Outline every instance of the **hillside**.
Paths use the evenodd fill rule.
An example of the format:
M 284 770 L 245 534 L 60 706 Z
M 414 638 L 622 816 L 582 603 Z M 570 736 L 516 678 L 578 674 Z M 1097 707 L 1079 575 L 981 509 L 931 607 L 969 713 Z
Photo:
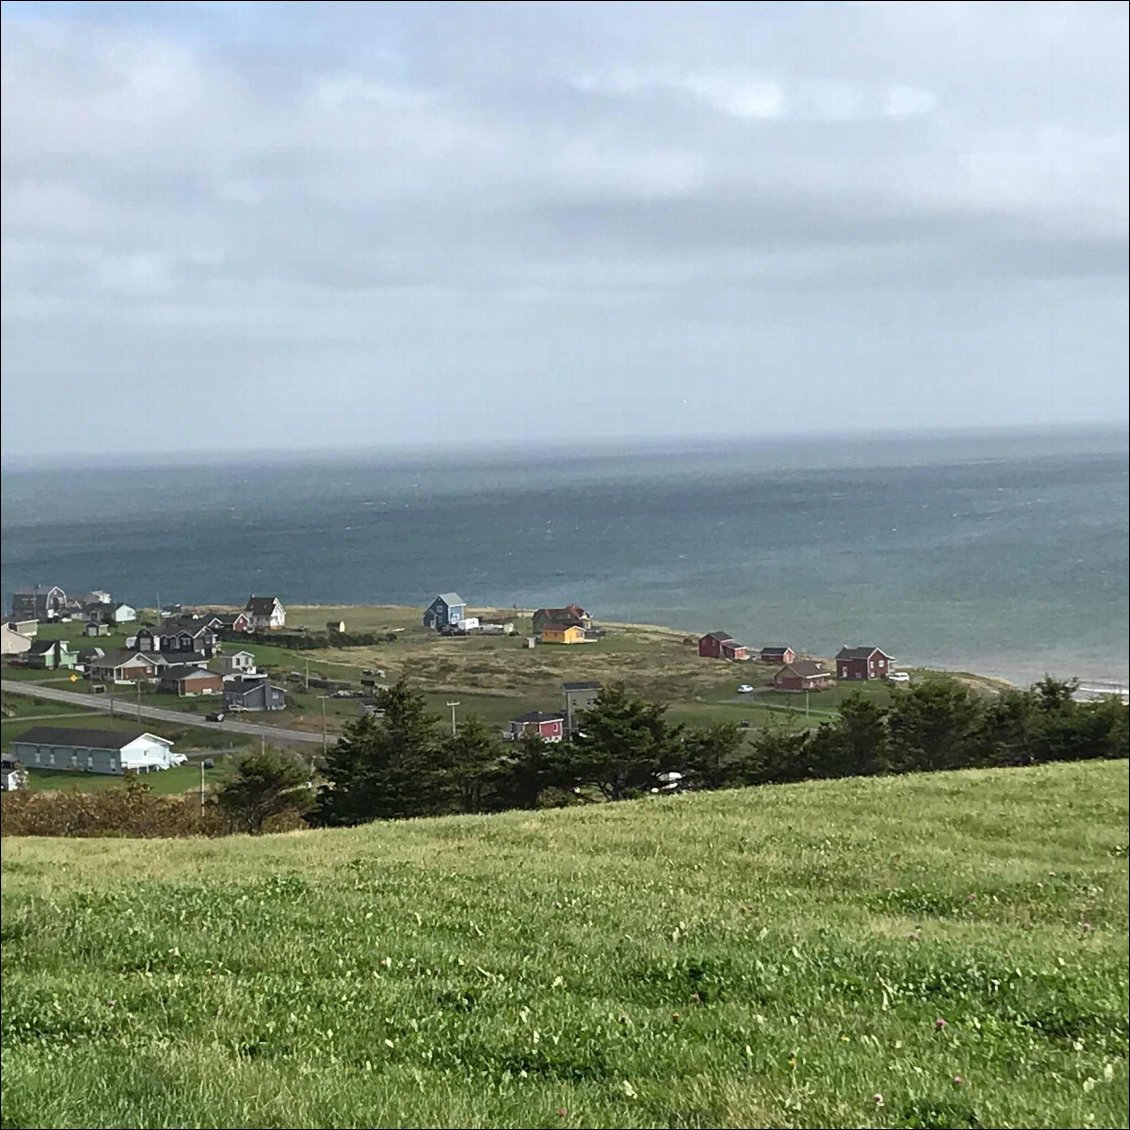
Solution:
M 5 841 L 3 859 L 3 1126 L 38 1126 L 901 1126 L 905 1127 L 1126 1126 L 1127 1093 L 1127 764 L 1120 762 L 837 782 L 662 798 L 593 808 L 443 819 L 225 841 Z

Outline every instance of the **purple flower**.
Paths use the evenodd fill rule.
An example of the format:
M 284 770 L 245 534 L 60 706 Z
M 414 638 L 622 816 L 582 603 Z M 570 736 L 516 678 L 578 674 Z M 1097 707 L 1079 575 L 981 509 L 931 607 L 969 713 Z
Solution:
M 940 1031 L 944 1030 L 948 1027 L 948 1023 L 943 1017 L 937 1017 L 934 1022 L 934 1029 Z

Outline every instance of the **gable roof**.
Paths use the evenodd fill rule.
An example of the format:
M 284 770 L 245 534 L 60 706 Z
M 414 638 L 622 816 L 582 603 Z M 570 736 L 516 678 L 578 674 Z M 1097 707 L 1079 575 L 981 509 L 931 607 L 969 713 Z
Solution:
M 69 746 L 118 750 L 141 737 L 149 737 L 170 746 L 173 742 L 144 731 L 114 731 L 97 729 L 36 726 L 24 732 L 20 737 L 13 739 L 13 743 L 25 743 L 41 745 Z
M 845 646 L 837 654 L 836 659 L 869 659 L 873 654 L 877 653 L 888 659 L 893 658 L 883 652 L 877 647 L 872 646 L 864 647 L 854 647 L 850 648 Z
M 602 685 L 599 681 L 580 681 L 576 682 L 568 682 L 561 684 L 563 690 L 567 692 L 570 691 L 594 689 L 601 689 Z
M 731 634 L 723 631 L 715 631 L 705 634 L 704 639 L 709 638 L 714 639 L 720 642 L 735 642 Z
M 458 593 L 454 592 L 440 593 L 432 603 L 441 600 L 449 607 L 455 605 L 460 605 L 465 606 L 466 603 Z
M 775 655 L 782 656 L 788 651 L 792 650 L 791 647 L 785 646 L 769 646 L 761 648 L 761 655 Z
M 182 680 L 195 677 L 219 678 L 219 674 L 200 667 L 183 664 L 178 664 L 164 669 L 161 674 L 161 680 Z
M 44 640 L 33 643 L 29 651 L 30 655 L 43 655 L 53 652 L 57 646 L 61 646 L 61 651 L 70 651 L 69 646 L 66 641 L 60 640 Z
M 514 718 L 511 722 L 520 723 L 532 723 L 563 722 L 564 718 L 562 714 L 558 713 L 550 713 L 539 711 L 531 711 Z
M 258 596 L 251 594 L 244 608 L 244 612 L 250 612 L 254 615 L 269 616 L 277 603 L 281 608 L 281 603 L 276 596 Z
M 828 670 L 822 662 L 809 659 L 801 659 L 785 666 L 779 671 L 778 675 L 788 672 L 792 672 L 799 677 L 806 678 L 821 676 L 832 677 L 832 672 Z
M 108 666 L 119 667 L 132 660 L 139 658 L 145 661 L 149 666 L 156 667 L 162 665 L 157 657 L 161 653 L 143 651 L 135 648 L 119 649 L 109 652 L 94 662 L 98 666 Z
M 542 632 L 551 631 L 564 632 L 569 630 L 584 631 L 583 627 L 579 623 L 573 622 L 546 622 L 542 628 Z

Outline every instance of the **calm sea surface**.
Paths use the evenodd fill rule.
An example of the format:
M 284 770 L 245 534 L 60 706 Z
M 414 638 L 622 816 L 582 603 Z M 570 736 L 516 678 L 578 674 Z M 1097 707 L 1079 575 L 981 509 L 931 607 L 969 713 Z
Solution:
M 844 643 L 880 645 L 906 663 L 974 669 L 1025 681 L 1045 673 L 1122 680 L 1128 678 L 1128 450 L 1124 430 L 1104 432 L 805 442 L 695 444 L 635 451 L 513 452 L 461 457 L 297 456 L 290 460 L 168 467 L 89 465 L 51 471 L 5 468 L 2 484 L 2 586 L 5 609 L 13 589 L 41 582 L 78 590 L 105 588 L 129 602 L 242 602 L 252 590 L 297 603 L 426 603 L 436 591 L 457 590 L 472 604 L 525 607 L 579 601 L 599 618 L 668 624 L 695 633 L 723 628 L 751 644 L 779 643 L 827 655 Z

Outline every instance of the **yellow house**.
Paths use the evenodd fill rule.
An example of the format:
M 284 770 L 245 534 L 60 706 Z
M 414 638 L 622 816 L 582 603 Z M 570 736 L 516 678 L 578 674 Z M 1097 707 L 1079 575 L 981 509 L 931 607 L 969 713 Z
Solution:
M 578 644 L 586 642 L 584 629 L 578 625 L 547 624 L 542 629 L 540 639 L 542 643 L 565 644 Z

